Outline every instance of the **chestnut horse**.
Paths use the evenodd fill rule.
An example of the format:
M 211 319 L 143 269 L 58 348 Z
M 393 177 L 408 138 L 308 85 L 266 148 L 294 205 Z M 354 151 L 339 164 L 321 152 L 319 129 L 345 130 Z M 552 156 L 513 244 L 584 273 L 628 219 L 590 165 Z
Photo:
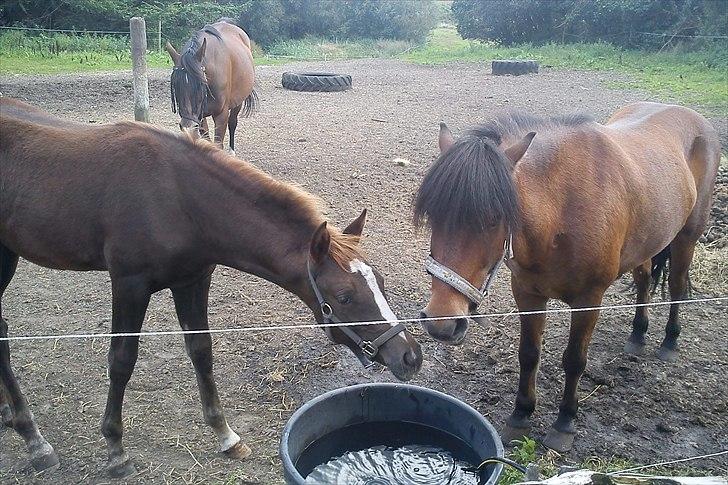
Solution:
M 20 257 L 49 268 L 83 271 L 109 271 L 112 289 L 112 333 L 140 331 L 151 294 L 170 287 L 181 327 L 186 330 L 208 330 L 208 293 L 215 265 L 221 264 L 263 277 L 298 296 L 314 313 L 317 321 L 395 321 L 384 294 L 381 276 L 367 264 L 358 246 L 366 216 L 366 210 L 342 232 L 326 225 L 313 196 L 223 152 L 205 141 L 197 141 L 144 124 L 127 122 L 96 126 L 71 124 L 22 103 L 0 97 L 0 299 L 11 280 Z M 328 328 L 329 338 L 387 366 L 398 379 L 407 380 L 419 370 L 422 362 L 421 348 L 400 322 Z M 110 386 L 101 429 L 109 447 L 108 472 L 114 476 L 124 476 L 135 470 L 122 445 L 122 405 L 125 388 L 137 361 L 138 337 L 112 337 L 108 354 Z M 0 413 L 5 424 L 13 428 L 25 439 L 34 467 L 41 470 L 59 463 L 53 449 L 41 435 L 11 369 L 7 321 L 0 319 Z M 214 430 L 223 453 L 241 459 L 251 452 L 225 420 L 212 372 L 211 336 L 207 333 L 185 334 L 185 344 L 196 373 L 205 421 Z
M 172 111 L 179 113 L 181 119 L 179 125 L 183 131 L 188 131 L 195 136 L 201 135 L 209 138 L 209 131 L 206 117 L 212 116 L 215 124 L 214 142 L 222 148 L 226 129 L 230 130 L 230 149 L 234 153 L 234 136 L 240 111 L 246 117 L 250 116 L 257 106 L 258 98 L 254 89 L 255 75 L 250 39 L 247 34 L 228 19 L 221 19 L 195 33 L 179 54 L 170 43 L 166 43 L 166 49 L 175 64 L 171 76 L 171 91 Z
M 669 287 L 671 300 L 684 299 L 694 247 L 706 224 L 720 156 L 716 130 L 701 116 L 688 108 L 654 103 L 636 103 L 617 111 L 604 126 L 584 116 L 544 119 L 518 114 L 502 116 L 475 128 L 456 141 L 442 124 L 439 140 L 441 155 L 428 171 L 418 191 L 415 206 L 415 223 L 431 225 L 431 256 L 425 265 L 432 276 L 432 297 L 420 317 L 447 317 L 423 323 L 428 333 L 436 339 L 457 344 L 465 337 L 469 314 L 476 310 L 503 259 L 511 271 L 511 287 L 519 311 L 545 311 L 549 298 L 559 299 L 573 308 L 600 307 L 605 290 L 622 274 L 631 270 L 636 284 L 638 304 L 650 301 L 651 273 L 658 274 L 669 258 Z M 569 340 L 562 358 L 566 381 L 558 416 L 544 443 L 557 450 L 568 450 L 573 442 L 577 404 L 576 388 L 587 361 L 587 349 L 599 314 L 597 310 L 572 312 Z M 519 355 L 520 377 L 514 410 L 503 433 L 505 443 L 530 432 L 530 417 L 536 405 L 535 381 L 546 317 L 542 313 L 521 315 Z M 678 304 L 672 304 L 665 334 L 658 356 L 666 360 L 676 359 L 679 333 Z M 648 321 L 647 307 L 637 307 L 627 351 L 642 353 Z

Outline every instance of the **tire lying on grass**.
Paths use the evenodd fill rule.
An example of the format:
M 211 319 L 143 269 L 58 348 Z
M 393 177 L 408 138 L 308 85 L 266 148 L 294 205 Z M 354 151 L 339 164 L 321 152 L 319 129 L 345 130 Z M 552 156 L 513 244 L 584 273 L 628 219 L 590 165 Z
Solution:
M 327 92 L 344 91 L 352 88 L 352 77 L 349 75 L 318 72 L 309 72 L 301 73 L 285 72 L 282 77 L 282 84 L 284 88 L 297 91 L 316 92 Z
M 531 73 L 538 73 L 539 67 L 538 62 L 531 60 L 494 60 L 492 63 L 492 75 L 519 75 Z

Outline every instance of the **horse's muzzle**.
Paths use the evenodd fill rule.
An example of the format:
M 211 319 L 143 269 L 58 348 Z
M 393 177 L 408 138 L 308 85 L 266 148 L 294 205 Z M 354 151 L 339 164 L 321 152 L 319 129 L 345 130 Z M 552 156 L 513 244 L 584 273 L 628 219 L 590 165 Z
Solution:
M 454 317 L 444 317 L 441 319 L 432 319 L 425 311 L 421 311 L 419 316 L 422 320 L 421 322 L 423 327 L 431 337 L 442 342 L 453 345 L 459 345 L 463 343 L 467 332 L 469 320 L 468 316 Z

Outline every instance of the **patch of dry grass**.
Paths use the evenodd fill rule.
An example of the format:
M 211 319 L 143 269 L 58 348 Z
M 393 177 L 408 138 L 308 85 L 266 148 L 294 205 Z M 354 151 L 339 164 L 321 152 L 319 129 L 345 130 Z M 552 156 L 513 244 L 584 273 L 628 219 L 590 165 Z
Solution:
M 693 285 L 697 291 L 715 296 L 724 296 L 728 295 L 728 246 L 719 249 L 715 243 L 707 244 L 699 244 L 696 247 L 690 274 L 691 280 Z

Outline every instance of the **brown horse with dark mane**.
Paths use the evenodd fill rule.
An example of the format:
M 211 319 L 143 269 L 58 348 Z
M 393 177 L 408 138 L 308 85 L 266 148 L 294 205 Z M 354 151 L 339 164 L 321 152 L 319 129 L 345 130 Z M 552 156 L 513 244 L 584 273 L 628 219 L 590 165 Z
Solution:
M 226 129 L 230 132 L 230 149 L 234 152 L 234 134 L 237 126 L 239 113 L 246 117 L 250 116 L 256 107 L 258 98 L 254 89 L 255 73 L 250 39 L 246 33 L 228 19 L 221 19 L 195 33 L 178 54 L 170 43 L 166 43 L 166 48 L 175 65 L 171 75 L 171 91 L 172 111 L 180 114 L 180 128 L 184 131 L 188 131 L 194 136 L 200 135 L 209 138 L 209 130 L 206 118 L 212 115 L 215 125 L 214 142 L 222 148 Z
M 418 371 L 423 361 L 420 346 L 401 324 L 388 323 L 396 319 L 385 298 L 381 276 L 367 264 L 358 245 L 366 217 L 365 211 L 342 232 L 326 225 L 313 196 L 219 150 L 206 141 L 196 141 L 144 124 L 129 122 L 91 126 L 68 123 L 15 100 L 0 98 L 0 298 L 14 275 L 19 256 L 48 268 L 84 271 L 109 271 L 112 289 L 112 333 L 140 331 L 152 292 L 170 287 L 181 327 L 185 330 L 208 330 L 208 293 L 215 264 L 225 265 L 266 279 L 295 294 L 312 309 L 318 321 L 379 322 L 367 325 L 326 328 L 329 338 L 350 347 L 358 356 L 383 363 L 399 378 L 406 381 Z M 109 450 L 108 472 L 120 477 L 135 470 L 122 445 L 122 405 L 125 388 L 137 361 L 138 336 L 111 337 L 109 360 L 110 388 L 101 427 Z M 54 450 L 41 435 L 11 369 L 7 321 L 0 319 L 0 413 L 4 424 L 15 429 L 26 441 L 34 467 L 41 470 L 59 463 Z M 251 452 L 226 422 L 213 378 L 211 338 L 207 333 L 185 334 L 186 348 L 195 369 L 206 423 L 212 427 L 225 454 L 242 459 Z
M 420 316 L 445 318 L 423 322 L 428 333 L 439 340 L 452 343 L 463 342 L 469 317 L 481 302 L 503 259 L 511 270 L 511 287 L 519 312 L 544 311 L 549 299 L 559 299 L 575 309 L 600 306 L 606 289 L 624 272 L 633 272 L 639 303 L 650 302 L 651 275 L 658 275 L 669 261 L 669 290 L 672 301 L 686 298 L 689 270 L 696 242 L 706 226 L 720 155 L 720 147 L 715 129 L 701 115 L 684 107 L 652 103 L 636 103 L 617 111 L 604 126 L 584 116 L 544 119 L 522 114 L 504 115 L 471 130 L 456 141 L 442 124 L 439 140 L 441 155 L 428 171 L 418 191 L 415 206 L 415 223 L 431 225 L 431 255 L 426 266 L 432 276 L 432 297 Z M 544 443 L 553 449 L 564 450 L 571 448 L 575 431 L 574 422 L 577 412 L 577 385 L 587 362 L 587 349 L 600 311 L 572 311 L 569 341 L 562 358 L 566 381 L 558 416 Z M 519 355 L 520 377 L 514 410 L 503 433 L 505 442 L 528 434 L 536 400 L 535 381 L 545 323 L 544 313 L 521 315 Z M 671 361 L 677 357 L 679 332 L 678 304 L 671 304 L 665 336 L 657 356 Z M 648 320 L 647 307 L 637 307 L 626 351 L 643 353 Z

